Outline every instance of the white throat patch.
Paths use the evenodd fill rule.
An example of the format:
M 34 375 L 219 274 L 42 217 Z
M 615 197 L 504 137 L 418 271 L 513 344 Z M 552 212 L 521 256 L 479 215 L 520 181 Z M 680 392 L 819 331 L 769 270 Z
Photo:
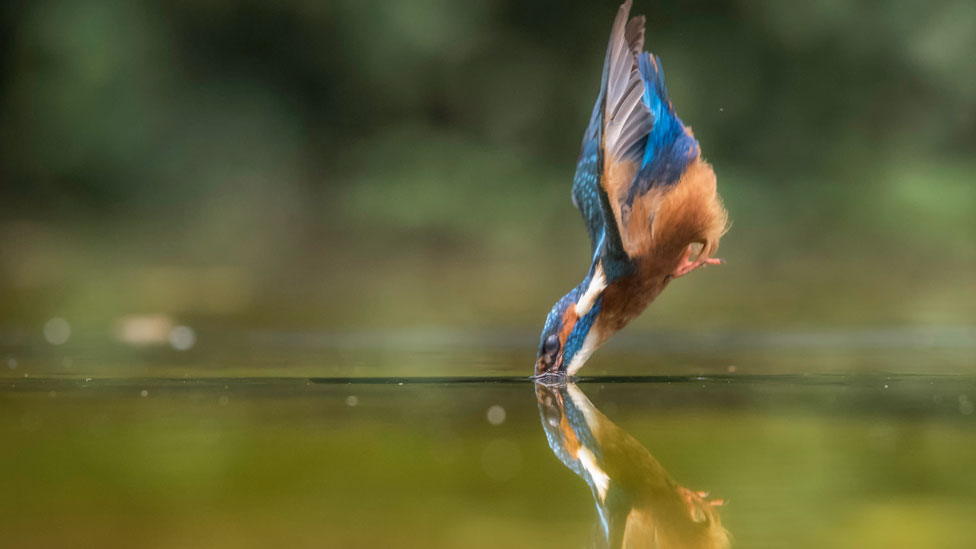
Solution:
M 596 266 L 594 274 L 585 292 L 575 305 L 577 315 L 580 319 L 587 314 L 593 306 L 596 300 L 607 286 L 605 274 L 601 263 Z
M 567 368 L 567 374 L 571 376 L 575 374 L 602 343 L 599 333 L 599 328 L 595 322 L 584 340 L 583 344 L 573 357 Z

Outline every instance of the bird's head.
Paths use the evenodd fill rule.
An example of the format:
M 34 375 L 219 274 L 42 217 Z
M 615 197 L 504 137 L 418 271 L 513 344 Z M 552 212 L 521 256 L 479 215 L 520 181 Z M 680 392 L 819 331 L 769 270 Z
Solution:
M 540 339 L 535 370 L 536 376 L 550 376 L 571 375 L 576 372 L 603 341 L 597 323 L 602 303 L 602 293 L 607 284 L 602 269 L 598 266 L 581 284 L 562 297 L 553 307 L 547 317 Z

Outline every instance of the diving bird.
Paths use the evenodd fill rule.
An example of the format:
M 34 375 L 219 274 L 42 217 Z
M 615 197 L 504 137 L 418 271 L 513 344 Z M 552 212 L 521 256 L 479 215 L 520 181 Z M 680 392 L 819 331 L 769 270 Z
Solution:
M 584 280 L 555 303 L 546 320 L 539 342 L 535 376 L 573 376 L 597 348 L 644 310 L 671 281 L 705 265 L 716 265 L 724 261 L 712 257 L 728 225 L 728 216 L 716 189 L 716 178 L 711 166 L 702 159 L 698 142 L 676 114 L 667 93 L 660 59 L 644 50 L 645 17 L 629 17 L 631 0 L 620 6 L 610 34 L 599 93 L 584 136 L 572 187 L 572 201 L 581 213 L 591 241 L 591 266 Z
M 600 528 L 593 547 L 636 549 L 641 548 L 670 549 L 727 549 L 730 545 L 730 535 L 722 525 L 717 509 L 725 501 L 707 499 L 707 494 L 691 490 L 677 483 L 642 444 L 600 412 L 573 383 L 554 385 L 536 383 L 536 394 L 543 427 L 551 449 L 564 464 L 586 482 L 596 505 Z

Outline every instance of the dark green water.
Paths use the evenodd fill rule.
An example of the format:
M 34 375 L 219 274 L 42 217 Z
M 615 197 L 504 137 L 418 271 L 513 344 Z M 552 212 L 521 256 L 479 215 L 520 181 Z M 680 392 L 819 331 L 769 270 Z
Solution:
M 5 547 L 601 547 L 637 520 L 663 537 L 681 521 L 702 522 L 701 504 L 714 511 L 705 522 L 729 531 L 733 547 L 971 547 L 976 535 L 976 424 L 976 378 L 969 376 L 843 375 L 585 378 L 573 387 L 538 387 L 523 378 L 307 378 L 303 377 L 119 378 L 15 377 L 0 379 L 0 469 L 3 473 L 0 524 Z M 562 461 L 569 455 L 579 463 L 591 455 L 582 478 Z M 605 475 L 603 500 L 595 476 Z

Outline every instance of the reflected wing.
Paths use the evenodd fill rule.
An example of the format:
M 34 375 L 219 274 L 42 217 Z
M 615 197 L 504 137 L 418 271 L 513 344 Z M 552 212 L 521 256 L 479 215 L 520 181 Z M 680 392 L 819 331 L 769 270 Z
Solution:
M 536 394 L 543 427 L 551 449 L 562 462 L 585 481 L 591 490 L 608 547 L 634 547 L 729 548 L 729 537 L 712 502 L 677 483 L 651 453 L 640 442 L 601 413 L 573 383 L 557 386 L 549 386 L 536 383 Z

